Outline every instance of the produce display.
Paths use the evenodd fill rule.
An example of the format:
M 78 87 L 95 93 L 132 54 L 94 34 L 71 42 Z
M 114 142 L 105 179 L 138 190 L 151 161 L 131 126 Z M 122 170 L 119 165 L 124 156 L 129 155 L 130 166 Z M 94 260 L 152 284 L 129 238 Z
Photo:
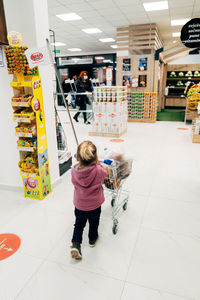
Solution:
M 178 77 L 184 77 L 184 73 L 183 72 L 179 72 L 178 75 Z
M 150 122 L 152 121 L 156 121 L 157 117 L 157 112 L 158 94 L 156 93 L 131 93 L 130 98 L 129 96 L 128 112 L 128 116 L 130 121 L 133 120 L 138 120 Z
M 177 83 L 177 86 L 184 86 L 183 82 L 179 80 Z
M 200 93 L 200 85 L 199 84 L 195 84 L 193 85 L 192 85 L 187 94 L 188 98 L 189 97 L 194 93 Z
M 192 71 L 188 71 L 185 75 L 185 77 L 192 77 L 193 75 Z
M 200 77 L 200 72 L 199 71 L 195 71 L 194 73 L 194 77 Z
M 22 73 L 25 75 L 34 75 L 38 74 L 38 68 L 36 67 L 32 69 L 30 69 L 25 53 L 25 51 L 29 48 L 25 46 L 18 47 L 14 46 L 15 47 L 10 46 L 6 46 L 5 48 L 5 52 L 7 64 L 8 72 L 10 74 L 18 73 Z
M 170 78 L 174 78 L 177 77 L 176 73 L 172 71 L 169 76 Z

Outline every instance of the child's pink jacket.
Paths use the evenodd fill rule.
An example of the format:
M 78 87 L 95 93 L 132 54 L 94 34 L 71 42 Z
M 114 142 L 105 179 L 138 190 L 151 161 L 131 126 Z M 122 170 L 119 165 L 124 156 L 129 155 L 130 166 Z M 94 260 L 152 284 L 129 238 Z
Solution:
M 94 210 L 101 206 L 104 201 L 105 201 L 102 183 L 107 174 L 106 170 L 99 163 L 83 169 L 78 168 L 78 164 L 73 167 L 71 173 L 72 179 L 72 183 L 74 186 L 74 204 L 77 209 L 84 211 L 89 211 Z

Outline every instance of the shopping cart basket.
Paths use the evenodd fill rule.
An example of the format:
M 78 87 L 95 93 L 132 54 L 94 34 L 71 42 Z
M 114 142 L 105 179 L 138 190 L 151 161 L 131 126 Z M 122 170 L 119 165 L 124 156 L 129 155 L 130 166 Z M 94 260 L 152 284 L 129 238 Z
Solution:
M 113 234 L 116 234 L 118 230 L 118 221 L 117 216 L 122 208 L 124 211 L 127 209 L 127 205 L 129 198 L 129 191 L 123 189 L 123 185 L 125 182 L 127 178 L 131 173 L 132 169 L 132 159 L 120 162 L 111 160 L 106 160 L 102 163 L 103 167 L 107 170 L 107 176 L 104 181 L 104 189 L 110 193 L 112 197 L 111 204 L 112 208 L 112 216 L 113 226 L 112 228 Z

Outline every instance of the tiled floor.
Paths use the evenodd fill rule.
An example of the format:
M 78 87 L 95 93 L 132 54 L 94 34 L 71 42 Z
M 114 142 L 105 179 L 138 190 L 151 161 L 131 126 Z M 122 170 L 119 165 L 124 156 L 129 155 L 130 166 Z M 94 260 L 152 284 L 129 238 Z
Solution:
M 181 123 L 175 123 L 159 122 L 155 124 L 128 124 L 128 132 L 124 137 L 124 142 L 120 144 L 111 143 L 108 138 L 87 137 L 89 128 L 81 123 L 75 125 L 80 140 L 91 139 L 96 143 L 100 152 L 105 147 L 120 149 L 135 159 L 133 172 L 127 181 L 126 186 L 130 191 L 130 198 L 127 211 L 123 212 L 119 219 L 119 230 L 116 236 L 112 234 L 112 229 L 110 197 L 103 206 L 100 230 L 100 240 L 95 248 L 88 248 L 87 227 L 84 233 L 84 240 L 82 248 L 83 260 L 78 262 L 71 259 L 69 249 L 74 220 L 72 199 L 73 189 L 70 179 L 70 172 L 63 176 L 61 184 L 55 188 L 54 193 L 42 202 L 24 199 L 22 194 L 4 191 L 0 191 L 0 233 L 14 233 L 21 237 L 22 243 L 20 249 L 13 256 L 0 262 L 0 300 L 80 300 L 196 300 L 200 300 L 200 154 L 200 145 L 191 143 L 190 130 L 180 131 L 177 127 L 188 127 Z M 70 148 L 75 152 L 75 143 L 65 113 L 61 113 L 61 117 L 65 123 Z

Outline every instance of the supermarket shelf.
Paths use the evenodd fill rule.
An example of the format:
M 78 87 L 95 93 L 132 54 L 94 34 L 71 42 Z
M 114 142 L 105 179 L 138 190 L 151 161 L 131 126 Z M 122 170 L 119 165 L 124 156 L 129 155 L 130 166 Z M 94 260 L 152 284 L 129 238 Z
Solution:
M 34 119 L 26 118 L 15 118 L 13 119 L 15 122 L 24 123 L 32 123 L 33 120 L 35 120 L 35 117 Z
M 37 149 L 34 147 L 17 147 L 18 151 L 32 152 L 33 152 Z
M 200 82 L 200 77 L 174 77 L 172 78 L 167 78 L 167 80 L 174 80 L 172 81 L 183 80 L 188 81 L 192 79 L 199 80 Z
M 31 133 L 16 133 L 16 136 L 19 137 L 25 137 L 32 138 L 35 136 Z
M 11 102 L 12 107 L 29 107 L 32 105 L 30 103 L 26 102 Z
M 22 82 L 11 82 L 11 87 L 16 88 L 28 87 L 32 87 L 32 81 L 24 81 Z
M 177 87 L 179 86 L 173 87 L 168 86 L 169 89 L 185 89 L 186 87 L 187 86 L 183 86 Z

